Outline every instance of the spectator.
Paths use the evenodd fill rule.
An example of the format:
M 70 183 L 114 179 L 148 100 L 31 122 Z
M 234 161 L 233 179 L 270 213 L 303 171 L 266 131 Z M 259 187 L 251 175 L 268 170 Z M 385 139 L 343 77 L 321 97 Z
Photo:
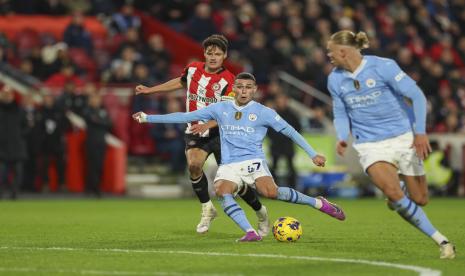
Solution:
M 194 4 L 192 1 L 176 0 L 171 0 L 169 1 L 156 1 L 149 7 L 145 7 L 140 4 L 144 3 L 145 4 L 150 2 L 146 1 L 136 1 L 135 5 L 136 4 L 140 10 L 149 10 L 154 18 L 160 19 L 168 24 L 171 28 L 180 33 L 184 31 L 185 22 L 188 18 L 189 13 L 191 13 Z
M 295 154 L 294 143 L 287 137 L 269 128 L 269 137 L 271 142 L 270 146 L 270 150 L 272 157 L 272 165 L 270 169 L 272 174 L 276 177 L 277 167 L 280 158 L 284 157 L 286 160 L 288 173 L 286 182 L 289 187 L 294 188 L 296 187 L 296 180 L 297 176 L 293 160 Z M 281 118 L 286 121 L 299 133 L 301 129 L 301 125 L 298 117 L 294 112 L 290 110 L 288 103 L 288 97 L 284 94 L 280 94 L 275 97 L 275 109 Z
M 268 88 L 266 92 L 267 92 L 264 98 L 264 102 L 268 102 L 267 106 L 272 107 L 270 108 L 275 108 L 275 103 L 276 97 L 284 92 L 282 87 L 276 78 L 272 78 L 267 88 Z
M 465 35 L 460 37 L 457 44 L 457 48 L 458 54 L 461 60 L 464 61 L 465 61 Z M 465 10 L 464 13 L 465 15 Z
M 73 83 L 75 87 L 76 86 L 82 86 L 84 83 L 82 79 L 77 75 L 75 74 L 75 70 L 73 66 L 70 64 L 66 64 L 68 65 L 64 65 L 61 69 L 60 72 L 54 74 L 48 78 L 45 82 L 46 86 L 58 88 L 65 86 L 66 83 Z
M 244 54 L 251 63 L 253 68 L 253 72 L 256 78 L 258 84 L 268 83 L 269 79 L 269 73 L 272 66 L 271 61 L 272 60 L 271 51 L 267 47 L 267 39 L 265 34 L 261 31 L 257 31 L 252 33 L 251 37 L 249 39 L 249 48 L 243 52 Z
M 266 33 L 271 35 L 275 38 L 283 36 L 285 32 L 285 19 L 283 15 L 283 11 L 281 2 L 275 1 L 271 1 L 266 4 L 265 10 L 267 15 L 264 18 L 264 26 Z
M 311 71 L 304 52 L 299 49 L 297 49 L 293 51 L 293 52 L 290 59 L 290 64 L 287 71 L 288 73 L 301 80 L 307 82 L 309 82 L 311 77 Z
M 129 83 L 132 78 L 133 69 L 136 63 L 140 58 L 140 53 L 136 52 L 134 48 L 128 46 L 123 49 L 120 56 L 112 62 L 111 67 L 109 82 L 114 83 Z
M 316 88 L 321 91 L 326 91 L 327 83 L 327 76 L 331 71 L 333 67 L 328 67 L 328 63 L 326 61 L 326 55 L 322 48 L 317 47 L 312 50 L 310 61 L 308 65 L 310 71 L 310 75 L 309 79 L 310 79 L 312 85 Z M 305 78 L 302 79 L 305 80 Z
M 69 111 L 73 112 L 78 115 L 82 115 L 85 108 L 86 110 L 87 102 L 87 95 L 80 93 L 76 88 L 75 84 L 72 82 L 67 82 L 64 86 L 63 91 L 56 101 L 57 107 L 65 113 Z
M 116 13 L 112 16 L 112 19 L 111 28 L 118 33 L 126 33 L 128 29 L 133 28 L 138 29 L 136 30 L 140 29 L 141 25 L 141 21 L 139 17 L 135 15 L 134 14 L 134 7 L 130 4 L 124 4 L 122 7 L 120 12 Z
M 107 16 L 113 14 L 115 10 L 115 5 L 112 0 L 91 0 L 92 3 L 90 12 L 94 15 L 101 15 L 103 14 Z
M 78 11 L 84 14 L 88 14 L 91 9 L 91 5 L 92 5 L 89 0 L 76 0 L 70 1 L 64 0 L 65 7 L 66 5 L 67 10 L 72 11 Z
M 4 34 L 0 32 L 0 62 L 5 62 L 5 63 L 9 61 L 9 53 L 10 43 L 7 38 Z
M 83 14 L 79 12 L 75 12 L 72 16 L 71 22 L 66 28 L 63 35 L 63 40 L 69 47 L 73 48 L 79 48 L 84 49 L 89 56 L 92 56 L 93 50 L 92 38 L 90 32 L 85 29 L 84 22 L 84 18 Z
M 156 81 L 156 79 L 152 77 L 148 68 L 144 63 L 137 63 L 134 68 L 133 74 L 131 81 L 133 83 L 139 83 L 148 86 L 153 86 Z
M 312 133 L 328 133 L 332 127 L 332 122 L 327 116 L 325 111 L 323 107 L 316 107 L 314 108 L 313 109 L 313 115 L 309 122 L 309 126 L 311 130 Z
M 184 134 L 185 128 L 185 124 L 155 124 L 151 129 L 152 136 L 155 140 L 157 151 L 162 154 L 167 154 L 169 158 L 170 169 L 172 173 L 184 174 L 186 168 L 185 149 Z M 180 102 L 175 97 L 168 97 L 166 104 L 166 113 L 181 112 Z
M 34 94 L 30 93 L 22 98 L 22 103 L 24 115 L 26 122 L 25 137 L 27 152 L 27 158 L 24 163 L 24 174 L 22 186 L 22 190 L 26 192 L 36 192 L 35 183 L 37 173 L 37 168 L 39 152 L 41 145 L 41 139 L 39 130 L 40 120 L 40 114 L 36 106 L 34 99 Z
M 446 152 L 440 148 L 438 143 L 435 141 L 431 141 L 431 145 L 432 151 L 428 157 L 424 162 L 424 166 L 427 177 L 427 182 L 429 186 L 430 193 L 437 196 L 440 195 L 457 195 L 457 188 L 458 184 L 454 176 L 454 173 L 449 164 L 447 157 Z
M 40 14 L 53 15 L 65 15 L 68 11 L 67 7 L 63 4 L 63 1 L 59 0 L 45 0 L 41 1 L 31 1 L 35 3 L 31 3 L 33 7 L 36 3 L 35 10 L 36 12 Z M 15 2 L 17 1 L 12 1 Z
M 229 9 L 221 9 L 220 11 L 214 14 L 213 19 L 217 28 L 227 39 L 229 43 L 229 50 L 237 50 L 241 48 L 244 44 L 244 40 L 240 36 L 238 29 L 238 23 L 233 11 Z
M 430 49 L 430 55 L 433 59 L 435 61 L 441 60 L 440 59 L 444 51 L 450 51 L 451 59 L 453 60 L 453 64 L 458 67 L 462 67 L 464 66 L 463 62 L 460 57 L 459 53 L 457 51 L 454 47 L 453 42 L 453 38 L 448 34 L 444 34 Z
M 215 25 L 211 18 L 211 6 L 207 3 L 202 2 L 197 4 L 195 8 L 194 14 L 189 20 L 186 27 L 186 33 L 194 39 L 199 42 L 203 41 L 204 39 L 217 32 Z
M 45 64 L 43 61 L 41 54 L 41 48 L 37 46 L 31 50 L 31 54 L 28 58 L 30 61 L 32 65 L 32 75 L 40 79 L 40 80 L 44 80 L 47 76 L 48 77 L 47 73 L 47 69 Z
M 144 42 L 140 40 L 139 30 L 135 28 L 131 27 L 133 28 L 128 28 L 126 32 L 123 34 L 125 35 L 124 40 L 119 46 L 118 50 L 117 51 L 118 54 L 121 54 L 122 50 L 128 47 L 132 47 L 135 51 L 139 53 L 143 53 L 145 51 L 146 47 Z
M 292 42 L 288 36 L 283 35 L 279 37 L 273 42 L 272 55 L 272 60 L 271 60 L 273 64 L 277 64 L 279 68 L 284 68 L 289 65 L 289 61 L 294 49 L 294 46 Z
M 31 61 L 32 60 L 27 59 L 23 59 L 21 62 L 20 66 L 19 64 L 19 69 L 23 74 L 32 75 L 33 73 L 33 65 Z
M 27 159 L 26 145 L 24 137 L 24 133 L 26 128 L 26 122 L 22 112 L 15 98 L 15 95 L 11 87 L 5 85 L 0 92 L 0 178 L 0 195 L 2 194 L 3 188 L 9 186 L 11 192 L 9 197 L 12 199 L 16 199 L 18 195 L 18 189 L 23 177 L 23 162 Z
M 235 3 L 236 7 L 236 17 L 238 21 L 239 25 L 239 29 L 243 31 L 241 32 L 248 35 L 251 34 L 256 28 L 258 18 L 256 10 L 253 4 L 249 1 L 238 1 Z
M 144 54 L 144 57 L 150 67 L 151 72 L 157 80 L 161 82 L 166 81 L 169 75 L 171 56 L 167 49 L 166 49 L 164 45 L 164 41 L 162 36 L 157 34 L 149 36 L 148 48 Z
M 89 96 L 88 106 L 85 110 L 83 116 L 87 125 L 87 134 L 85 142 L 86 164 L 86 192 L 93 194 L 98 197 L 101 197 L 100 183 L 102 179 L 106 148 L 105 135 L 110 131 L 112 124 L 108 113 L 102 105 L 102 100 L 99 94 L 96 93 Z
M 58 178 L 58 191 L 66 191 L 65 174 L 65 153 L 66 155 L 64 136 L 67 125 L 67 120 L 63 111 L 55 103 L 55 97 L 48 93 L 44 95 L 43 107 L 40 111 L 40 118 L 41 120 L 39 126 L 41 146 L 40 149 L 40 175 L 42 183 L 42 190 L 48 191 L 49 178 L 48 175 L 49 168 L 53 161 L 54 161 Z

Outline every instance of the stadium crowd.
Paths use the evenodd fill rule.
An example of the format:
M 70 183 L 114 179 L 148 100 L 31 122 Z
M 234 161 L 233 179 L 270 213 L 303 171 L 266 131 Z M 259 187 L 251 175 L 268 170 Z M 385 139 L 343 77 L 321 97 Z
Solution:
M 139 15 L 145 13 L 199 42 L 213 33 L 222 33 L 228 38 L 230 45 L 229 60 L 240 65 L 255 75 L 267 99 L 273 102 L 276 94 L 285 93 L 276 76 L 277 71 L 282 70 L 328 94 L 326 86 L 327 76 L 332 68 L 326 57 L 326 41 L 335 30 L 344 29 L 368 32 L 371 46 L 364 54 L 374 54 L 395 59 L 404 70 L 415 80 L 425 93 L 429 103 L 427 128 L 429 132 L 452 133 L 465 132 L 465 1 L 420 0 L 408 1 L 397 0 L 388 2 L 375 0 L 361 1 L 276 0 L 190 1 L 169 0 L 161 1 L 116 1 L 104 0 L 82 1 L 54 0 L 2 0 L 0 7 L 0 15 L 16 14 L 60 16 L 69 15 L 73 18 L 60 39 L 46 33 L 34 33 L 27 29 L 17 35 L 15 39 L 9 39 L 0 32 L 0 62 L 10 64 L 27 74 L 36 77 L 47 87 L 56 87 L 65 95 L 71 95 L 68 108 L 82 115 L 89 107 L 86 99 L 99 92 L 99 85 L 114 84 L 129 87 L 139 84 L 152 85 L 168 80 L 173 74 L 171 69 L 172 57 L 177 54 L 165 48 L 163 36 L 156 34 L 146 38 L 142 35 L 143 25 Z M 163 113 L 167 111 L 164 102 L 134 96 L 132 109 Z M 95 16 L 107 30 L 107 37 L 93 37 L 83 24 L 84 16 Z M 299 98 L 320 117 L 330 116 L 331 109 L 311 97 Z M 165 139 L 157 130 L 153 140 Z M 175 99 L 169 98 L 165 100 L 176 107 Z M 172 146 L 178 150 L 175 156 L 179 157 L 179 146 Z M 24 106 L 27 111 L 27 100 L 23 99 Z M 317 120 L 312 120 L 315 125 L 322 124 Z M 41 109 L 46 110 L 47 100 Z
M 62 85 L 63 76 L 72 75 L 75 82 L 95 81 L 121 84 L 156 83 L 168 80 L 171 56 L 176 54 L 164 48 L 163 38 L 156 34 L 144 40 L 141 34 L 141 21 L 135 10 L 148 12 L 156 19 L 164 22 L 177 31 L 184 33 L 199 42 L 214 33 L 223 33 L 230 42 L 229 58 L 255 74 L 259 83 L 270 84 L 276 81 L 276 70 L 284 70 L 326 93 L 326 76 L 332 68 L 326 58 L 326 42 L 331 32 L 337 29 L 362 30 L 369 34 L 371 47 L 365 54 L 375 54 L 396 59 L 404 70 L 416 80 L 427 96 L 430 104 L 427 130 L 435 132 L 464 132 L 465 86 L 464 82 L 465 50 L 465 1 L 422 0 L 406 1 L 343 1 L 293 0 L 271 1 L 256 0 L 212 1 L 69 1 L 61 0 L 51 1 L 25 0 L 20 1 L 3 1 L 1 14 L 13 13 L 59 15 L 71 14 L 74 18 L 63 34 L 63 43 L 46 34 L 40 34 L 40 41 L 27 48 L 11 45 L 19 41 L 8 41 L 3 35 L 0 41 L 0 54 L 1 60 L 13 63 L 24 71 L 39 78 L 49 85 Z M 82 14 L 98 16 L 109 30 L 109 41 L 103 41 L 99 38 L 92 38 L 82 25 Z M 82 64 L 76 64 L 76 48 L 81 49 L 96 63 L 92 68 L 82 68 Z M 312 107 L 319 106 L 319 101 L 306 102 Z M 64 65 L 72 65 L 74 72 L 69 68 Z
M 395 59 L 405 71 L 417 81 L 429 100 L 428 130 L 434 132 L 465 132 L 464 124 L 465 96 L 465 1 L 420 0 L 410 1 L 320 1 L 316 0 L 296 1 L 262 1 L 236 0 L 229 1 L 168 1 L 172 4 L 159 3 L 155 4 L 146 4 L 140 8 L 150 11 L 154 17 L 162 20 L 174 28 L 185 33 L 198 41 L 215 32 L 223 33 L 229 40 L 231 45 L 230 57 L 240 62 L 257 76 L 258 81 L 262 83 L 273 82 L 273 76 L 276 70 L 284 70 L 322 91 L 326 91 L 326 77 L 332 68 L 325 58 L 326 42 L 333 31 L 340 29 L 347 29 L 355 32 L 361 30 L 366 31 L 370 38 L 370 49 L 364 54 L 374 54 Z

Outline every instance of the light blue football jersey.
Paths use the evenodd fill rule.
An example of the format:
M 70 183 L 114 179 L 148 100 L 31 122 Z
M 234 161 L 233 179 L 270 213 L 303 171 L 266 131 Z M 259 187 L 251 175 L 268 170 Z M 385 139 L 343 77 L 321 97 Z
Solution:
M 152 123 L 184 123 L 192 121 L 205 120 L 216 120 L 218 124 L 220 132 L 221 148 L 221 164 L 226 164 L 253 159 L 266 159 L 262 147 L 262 143 L 269 127 L 290 137 L 312 157 L 316 156 L 316 152 L 305 141 L 303 137 L 299 134 L 284 120 L 273 110 L 257 102 L 253 101 L 244 106 L 238 106 L 232 101 L 224 101 L 218 103 L 212 104 L 202 109 L 187 113 L 174 113 L 163 115 L 148 115 L 147 120 Z
M 410 131 L 425 134 L 426 114 L 426 100 L 423 93 L 412 79 L 402 71 L 394 60 L 372 56 L 364 56 L 362 62 L 354 73 L 336 67 L 328 77 L 328 88 L 333 99 L 334 121 L 339 140 L 347 141 L 350 131 L 356 143 L 379 141 L 400 135 Z M 413 101 L 413 108 L 406 103 L 405 96 Z

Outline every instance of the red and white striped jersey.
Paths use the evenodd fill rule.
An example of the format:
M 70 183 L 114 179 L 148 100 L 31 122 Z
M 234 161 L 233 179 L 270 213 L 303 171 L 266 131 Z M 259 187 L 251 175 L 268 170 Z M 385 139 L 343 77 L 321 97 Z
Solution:
M 187 88 L 186 93 L 186 112 L 189 112 L 197 110 L 216 102 L 227 99 L 232 99 L 232 87 L 235 77 L 231 72 L 224 68 L 218 72 L 212 74 L 205 71 L 205 62 L 192 62 L 185 67 L 181 76 L 181 80 L 185 83 Z M 191 124 L 202 123 L 204 122 L 193 122 L 187 125 L 186 133 L 191 133 L 190 128 Z M 210 133 L 208 131 L 201 136 L 207 137 Z

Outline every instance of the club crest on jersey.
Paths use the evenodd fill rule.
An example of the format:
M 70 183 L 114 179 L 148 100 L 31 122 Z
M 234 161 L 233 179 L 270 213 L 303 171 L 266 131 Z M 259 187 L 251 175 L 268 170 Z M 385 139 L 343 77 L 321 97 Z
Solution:
M 240 120 L 242 116 L 242 112 L 235 112 L 235 118 L 236 120 Z
M 360 89 L 360 82 L 358 80 L 354 80 L 353 83 L 355 88 L 358 90 Z
M 257 119 L 257 115 L 252 113 L 250 115 L 249 113 L 248 119 L 251 121 L 256 121 Z
M 375 86 L 376 85 L 376 81 L 373 79 L 367 79 L 366 82 L 367 87 L 371 88 Z
M 215 91 L 219 91 L 221 88 L 220 84 L 218 83 L 213 83 L 212 85 L 212 89 Z

